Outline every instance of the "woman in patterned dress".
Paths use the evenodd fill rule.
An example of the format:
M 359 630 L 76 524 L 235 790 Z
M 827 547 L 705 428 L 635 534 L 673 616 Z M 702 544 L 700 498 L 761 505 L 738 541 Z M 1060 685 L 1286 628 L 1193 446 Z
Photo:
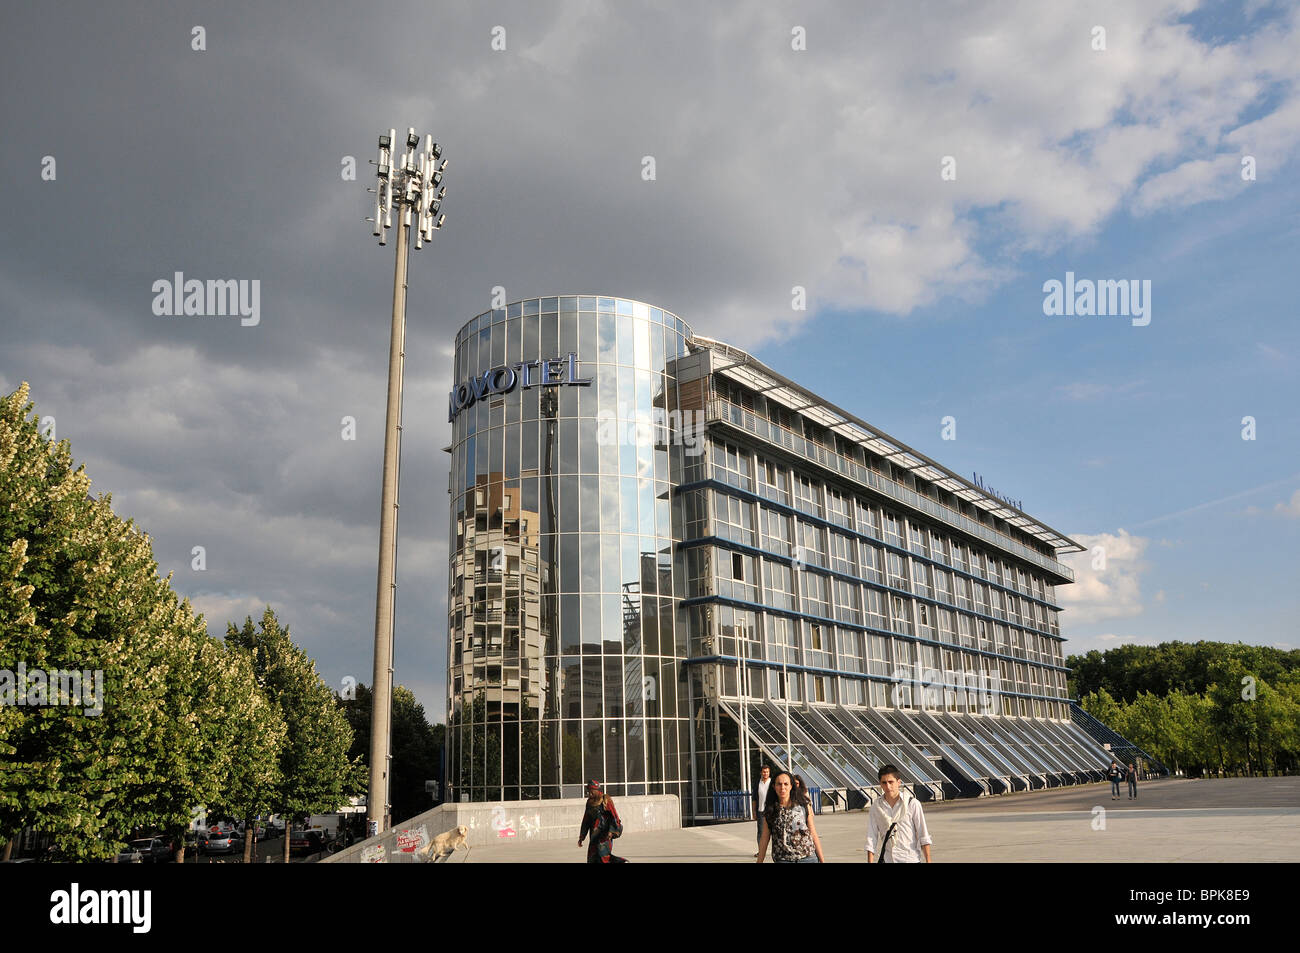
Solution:
M 587 855 L 587 863 L 625 863 L 626 859 L 615 856 L 612 852 L 612 840 L 622 834 L 622 825 L 612 800 L 605 793 L 601 784 L 596 780 L 589 780 L 587 787 L 588 798 L 577 844 L 581 846 L 590 833 Z
M 773 860 L 777 863 L 823 863 L 824 859 L 810 804 L 803 803 L 793 795 L 793 783 L 789 773 L 782 771 L 775 776 L 769 789 L 764 816 L 764 825 L 757 862 L 762 864 L 770 843 L 773 851 Z

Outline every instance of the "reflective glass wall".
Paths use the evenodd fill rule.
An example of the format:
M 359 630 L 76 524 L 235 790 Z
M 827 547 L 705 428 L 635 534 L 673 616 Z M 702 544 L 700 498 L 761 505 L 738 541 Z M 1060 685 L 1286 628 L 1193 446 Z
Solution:
M 670 489 L 680 478 L 682 459 L 669 425 L 677 410 L 677 384 L 667 368 L 684 352 L 689 329 L 674 315 L 640 302 L 597 296 L 558 296 L 523 300 L 473 318 L 457 335 L 448 415 L 453 420 L 448 619 L 448 778 L 450 800 L 511 800 L 581 796 L 585 779 L 602 779 L 611 795 L 678 793 L 688 773 L 687 701 L 680 664 L 688 647 L 675 610 L 682 583 L 674 575 Z

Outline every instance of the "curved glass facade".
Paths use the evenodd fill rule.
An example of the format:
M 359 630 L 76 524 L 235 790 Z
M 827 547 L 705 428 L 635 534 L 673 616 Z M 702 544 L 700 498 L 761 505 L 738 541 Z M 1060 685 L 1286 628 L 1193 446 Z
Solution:
M 457 334 L 448 414 L 453 423 L 448 618 L 448 799 L 473 801 L 581 797 L 586 778 L 606 779 L 610 795 L 678 794 L 689 775 L 686 697 L 681 666 L 688 642 L 676 619 L 681 586 L 675 575 L 670 489 L 682 478 L 681 450 L 667 435 L 678 406 L 677 383 L 668 368 L 685 352 L 690 330 L 677 316 L 639 301 L 597 296 L 556 296 L 521 300 L 473 318 Z
M 678 317 L 644 303 L 612 297 L 558 296 L 523 300 L 477 316 L 458 332 L 448 414 L 452 423 L 448 632 L 448 799 L 498 801 L 581 797 L 585 779 L 600 778 L 612 795 L 676 794 L 686 820 L 712 817 L 730 801 L 713 795 L 747 791 L 763 760 L 797 770 L 834 803 L 857 806 L 874 798 L 877 767 L 893 761 L 918 798 L 974 796 L 1097 779 L 1111 756 L 1071 723 L 1054 587 L 1073 578 L 1055 555 L 1078 544 L 725 343 L 696 335 Z

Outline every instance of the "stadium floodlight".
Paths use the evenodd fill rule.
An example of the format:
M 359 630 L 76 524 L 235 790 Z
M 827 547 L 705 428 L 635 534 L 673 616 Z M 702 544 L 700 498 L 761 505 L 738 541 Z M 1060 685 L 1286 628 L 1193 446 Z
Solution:
M 392 148 L 397 139 L 395 129 L 379 137 L 375 207 L 372 232 L 384 246 L 396 211 L 398 227 L 392 313 L 377 587 L 370 757 L 370 780 L 367 804 L 368 834 L 375 835 L 390 827 L 391 723 L 394 612 L 402 398 L 408 252 L 414 218 L 415 248 L 420 249 L 442 225 L 441 201 L 446 191 L 442 181 L 447 162 L 430 134 L 425 137 L 423 151 L 415 155 L 421 141 L 414 128 L 408 129 L 399 163 L 394 167 Z

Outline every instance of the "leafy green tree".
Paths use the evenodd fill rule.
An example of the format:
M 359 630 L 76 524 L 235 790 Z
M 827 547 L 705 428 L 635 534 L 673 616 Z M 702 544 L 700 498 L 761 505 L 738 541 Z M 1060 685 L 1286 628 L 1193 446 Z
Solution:
M 390 795 L 392 824 L 397 824 L 429 809 L 433 803 L 425 790 L 425 782 L 439 777 L 442 753 L 445 743 L 445 725 L 430 725 L 424 709 L 409 689 L 399 685 L 394 687 L 391 714 L 391 766 Z M 349 758 L 369 765 L 370 731 L 373 695 L 366 685 L 358 684 L 351 699 L 339 699 L 339 703 L 353 731 L 353 742 Z
M 282 780 L 279 756 L 286 743 L 287 726 L 278 706 L 266 697 L 259 684 L 249 653 L 226 643 L 220 657 L 219 668 L 226 696 L 222 701 L 231 706 L 230 717 L 221 721 L 222 735 L 212 741 L 223 753 L 226 784 L 205 803 L 218 813 L 245 820 L 244 863 L 251 862 L 257 817 L 273 812 Z
M 1080 706 L 1088 713 L 1119 734 L 1126 737 L 1125 726 L 1126 719 L 1124 710 L 1104 687 L 1097 691 L 1089 694 L 1081 699 Z
M 1170 753 L 1169 712 L 1162 699 L 1143 690 L 1132 703 L 1124 708 L 1122 718 L 1125 728 L 1124 737 L 1163 763 L 1170 763 Z
M 247 653 L 260 687 L 285 724 L 285 739 L 278 751 L 278 778 L 272 798 L 278 812 L 291 823 L 315 813 L 332 812 L 345 804 L 351 796 L 364 790 L 366 777 L 364 766 L 347 758 L 353 739 L 351 726 L 335 702 L 333 693 L 320 677 L 311 658 L 292 641 L 288 627 L 283 627 L 269 605 L 257 627 L 249 616 L 241 629 L 228 624 L 226 642 Z M 289 837 L 286 829 L 284 860 L 289 860 Z M 246 857 L 252 849 L 246 838 Z
M 0 828 L 12 832 L 27 826 L 51 834 L 56 855 L 70 860 L 113 856 L 135 827 L 173 828 L 187 820 L 196 795 L 220 784 L 219 770 L 192 736 L 204 714 L 194 696 L 194 660 L 208 640 L 203 623 L 158 574 L 148 536 L 113 513 L 110 496 L 91 497 L 84 466 L 74 470 L 69 442 L 52 443 L 41 436 L 25 384 L 0 403 L 0 670 L 75 670 L 82 673 L 84 703 L 88 680 L 102 705 L 0 705 Z M 47 692 L 28 696 L 27 702 L 49 700 Z

